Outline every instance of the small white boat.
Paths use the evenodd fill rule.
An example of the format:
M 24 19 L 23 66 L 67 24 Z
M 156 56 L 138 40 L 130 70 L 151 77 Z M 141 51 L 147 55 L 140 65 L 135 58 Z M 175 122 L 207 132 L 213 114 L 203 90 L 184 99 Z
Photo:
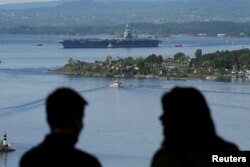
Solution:
M 175 47 L 182 47 L 182 44 L 179 42 L 175 44 Z
M 114 80 L 110 86 L 111 87 L 120 87 L 122 83 L 118 80 L 115 80 L 115 82 Z

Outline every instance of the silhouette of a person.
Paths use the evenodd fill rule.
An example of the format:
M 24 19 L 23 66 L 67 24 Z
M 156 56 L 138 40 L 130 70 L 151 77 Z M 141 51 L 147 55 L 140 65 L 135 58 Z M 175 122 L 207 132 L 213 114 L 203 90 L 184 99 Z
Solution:
M 155 154 L 153 158 L 151 163 L 151 167 L 199 167 L 208 166 L 211 161 L 209 154 L 215 152 L 234 151 L 238 150 L 237 146 L 231 143 L 227 142 L 221 138 L 216 134 L 215 129 L 213 122 L 211 118 L 209 109 L 204 97 L 197 89 L 193 88 L 184 88 L 176 87 L 162 97 L 162 101 L 163 113 L 160 119 L 163 126 L 164 140 L 161 147 Z
M 74 147 L 78 139 L 80 132 L 83 127 L 83 123 L 82 120 L 84 116 L 84 110 L 87 103 L 78 93 L 73 90 L 69 88 L 59 88 L 49 95 L 46 102 L 46 107 L 47 121 L 50 127 L 51 132 L 46 136 L 44 141 L 24 154 L 20 161 L 20 167 L 85 167 L 101 167 L 100 162 L 93 156 L 85 152 L 79 150 Z

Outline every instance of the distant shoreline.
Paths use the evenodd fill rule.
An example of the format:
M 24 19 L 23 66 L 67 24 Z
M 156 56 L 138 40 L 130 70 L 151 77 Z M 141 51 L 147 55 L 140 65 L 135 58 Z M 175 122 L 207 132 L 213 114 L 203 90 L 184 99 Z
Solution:
M 82 74 L 71 72 L 61 72 L 53 70 L 48 70 L 49 73 L 54 74 L 59 74 L 71 76 L 76 76 L 91 77 L 95 77 L 110 78 L 129 79 L 146 79 L 165 80 L 173 80 L 186 81 L 191 80 L 189 81 L 195 80 L 210 81 L 229 82 L 235 77 L 232 75 L 202 75 L 190 77 L 182 77 L 166 76 L 162 76 L 144 75 L 136 75 L 132 76 L 118 75 L 113 76 L 109 75 L 93 74 Z
M 152 54 L 145 58 L 141 57 L 133 58 L 134 57 L 120 58 L 114 58 L 108 55 L 104 61 L 97 61 L 90 63 L 82 61 L 69 58 L 68 62 L 63 67 L 52 70 L 49 71 L 52 73 L 56 73 L 72 75 L 78 75 L 100 77 L 109 77 L 128 78 L 155 79 L 188 80 L 198 79 L 203 80 L 223 80 L 225 81 L 235 79 L 250 79 L 250 49 L 244 49 L 229 51 L 218 51 L 214 53 L 202 54 L 202 49 L 197 49 L 195 53 L 195 58 L 191 58 L 188 56 L 181 52 L 177 53 L 172 57 L 164 58 L 160 55 Z

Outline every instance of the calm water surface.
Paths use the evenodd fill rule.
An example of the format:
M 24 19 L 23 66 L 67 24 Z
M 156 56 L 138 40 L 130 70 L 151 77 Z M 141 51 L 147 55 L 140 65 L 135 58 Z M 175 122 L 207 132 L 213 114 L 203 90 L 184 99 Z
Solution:
M 250 38 L 235 38 L 225 39 L 208 37 L 204 38 L 181 36 L 165 40 L 159 48 L 121 49 L 63 49 L 56 41 L 66 38 L 62 36 L 0 36 L 0 58 L 2 62 L 0 66 L 0 135 L 6 130 L 10 142 L 17 151 L 6 154 L 0 153 L 0 167 L 17 167 L 21 155 L 26 151 L 43 140 L 44 135 L 48 133 L 48 127 L 45 122 L 44 105 L 46 96 L 58 86 L 69 86 L 80 92 L 90 104 L 86 107 L 85 127 L 79 139 L 77 147 L 97 156 L 105 167 L 134 167 L 149 166 L 153 154 L 160 146 L 162 139 L 162 128 L 158 118 L 162 114 L 160 100 L 163 94 L 175 86 L 193 86 L 202 91 L 206 98 L 211 110 L 218 134 L 227 140 L 234 142 L 243 150 L 250 150 L 250 144 L 249 140 L 250 134 L 249 128 L 250 124 L 250 85 L 248 81 L 223 82 L 201 81 L 187 81 L 122 79 L 123 87 L 119 89 L 109 88 L 112 78 L 102 78 L 75 76 L 48 74 L 46 70 L 64 65 L 70 57 L 86 61 L 103 60 L 109 55 L 114 57 L 140 56 L 145 57 L 153 53 L 160 54 L 167 58 L 178 52 L 183 52 L 192 57 L 196 49 L 201 48 L 204 53 L 219 50 L 230 50 L 250 47 Z M 176 42 L 181 42 L 184 46 L 180 48 L 173 47 Z M 41 42 L 44 46 L 35 46 Z

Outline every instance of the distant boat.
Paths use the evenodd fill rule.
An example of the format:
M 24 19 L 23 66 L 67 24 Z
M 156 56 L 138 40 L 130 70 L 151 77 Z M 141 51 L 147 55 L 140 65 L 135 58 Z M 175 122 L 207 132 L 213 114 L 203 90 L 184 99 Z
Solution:
M 217 34 L 217 37 L 226 37 L 226 34 L 222 33 Z
M 0 152 L 11 152 L 16 150 L 12 148 L 10 144 L 10 143 L 7 142 L 7 133 L 5 132 L 3 136 L 3 138 L 0 142 Z
M 175 44 L 175 47 L 182 47 L 182 44 L 179 42 Z
M 44 45 L 40 43 L 35 46 L 42 46 Z
M 115 80 L 115 82 L 114 80 L 110 86 L 111 87 L 120 87 L 122 83 L 118 80 Z
M 207 36 L 207 34 L 205 33 L 198 33 L 197 36 Z

